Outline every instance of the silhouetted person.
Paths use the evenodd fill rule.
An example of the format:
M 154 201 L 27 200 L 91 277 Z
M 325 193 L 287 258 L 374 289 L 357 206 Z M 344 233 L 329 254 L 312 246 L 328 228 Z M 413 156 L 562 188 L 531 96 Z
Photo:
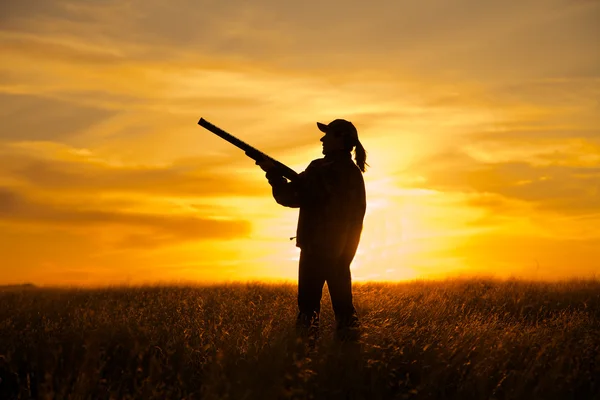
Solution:
M 359 140 L 357 130 L 351 122 L 341 119 L 337 119 L 328 124 L 317 123 L 318 128 L 325 134 L 322 138 L 324 158 L 313 160 L 295 181 L 289 182 L 276 171 L 268 160 L 256 162 L 265 172 L 275 199 L 279 205 L 300 209 L 297 229 L 296 244 L 300 249 L 298 289 L 298 327 L 318 328 L 322 288 L 327 281 L 338 331 L 359 326 L 352 298 L 350 265 L 355 255 L 360 239 L 366 207 L 366 197 L 363 175 L 366 165 L 366 153 Z M 355 162 L 351 159 L 354 148 Z

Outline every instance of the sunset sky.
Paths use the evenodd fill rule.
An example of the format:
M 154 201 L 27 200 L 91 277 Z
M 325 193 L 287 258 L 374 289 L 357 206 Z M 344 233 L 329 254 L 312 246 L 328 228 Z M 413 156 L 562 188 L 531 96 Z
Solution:
M 316 123 L 345 117 L 356 125 L 371 166 L 365 174 L 368 205 L 361 245 L 352 268 L 354 280 L 398 280 L 468 275 L 546 279 L 599 276 L 600 257 L 600 0 L 310 1 L 7 0 L 0 3 L 0 284 L 29 282 L 42 285 L 99 285 L 128 283 L 296 279 L 298 251 L 293 241 L 298 212 L 275 204 L 263 172 L 239 150 L 197 125 L 200 116 L 300 171 L 322 154 Z

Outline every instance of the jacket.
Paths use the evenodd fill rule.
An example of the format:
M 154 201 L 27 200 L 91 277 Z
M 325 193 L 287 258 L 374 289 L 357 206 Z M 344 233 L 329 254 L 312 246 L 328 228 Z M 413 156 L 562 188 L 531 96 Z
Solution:
M 296 242 L 296 246 L 303 250 L 322 253 L 337 257 L 354 257 L 360 240 L 366 208 L 366 192 L 362 172 L 352 160 L 350 152 L 332 155 L 312 161 L 304 171 L 299 174 L 298 178 L 291 182 L 271 171 L 267 172 L 267 178 L 272 188 L 272 194 L 277 203 L 286 207 L 299 208 Z

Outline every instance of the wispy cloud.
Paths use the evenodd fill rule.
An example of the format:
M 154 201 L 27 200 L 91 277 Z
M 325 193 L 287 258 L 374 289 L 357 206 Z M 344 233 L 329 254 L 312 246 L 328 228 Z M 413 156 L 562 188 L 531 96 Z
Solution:
M 60 147 L 70 158 L 48 157 L 24 152 L 36 150 L 30 146 L 8 146 L 0 149 L 4 162 L 0 177 L 8 181 L 18 182 L 34 188 L 69 193 L 124 193 L 188 197 L 255 196 L 264 191 L 256 187 L 257 176 L 252 182 L 236 175 L 236 169 L 231 167 L 227 161 L 217 157 L 210 157 L 182 160 L 166 166 L 114 164 L 102 159 L 95 158 L 92 152 Z
M 50 201 L 43 202 L 31 200 L 12 190 L 4 188 L 0 190 L 0 217 L 3 222 L 32 223 L 39 225 L 82 227 L 88 228 L 99 225 L 134 227 L 148 228 L 155 231 L 155 237 L 163 236 L 168 239 L 192 240 L 196 239 L 225 239 L 241 237 L 248 235 L 250 231 L 250 225 L 247 221 L 200 218 L 190 215 L 164 214 L 151 214 L 139 212 L 89 208 L 84 204 L 62 204 Z M 143 237 L 149 239 L 151 236 L 133 235 L 126 242 L 132 242 Z

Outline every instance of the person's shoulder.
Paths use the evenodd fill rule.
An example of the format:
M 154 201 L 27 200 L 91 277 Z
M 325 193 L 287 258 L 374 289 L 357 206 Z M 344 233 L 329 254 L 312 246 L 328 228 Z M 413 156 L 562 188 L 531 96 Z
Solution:
M 320 159 L 316 159 L 312 160 L 301 174 L 303 177 L 315 175 L 313 174 L 319 174 L 319 171 L 322 170 L 323 163 L 324 159 L 322 158 L 318 158 Z
M 362 177 L 362 172 L 358 166 L 352 159 L 347 159 L 349 160 L 346 160 L 342 163 L 340 163 L 340 166 L 346 173 L 354 175 L 361 175 Z
M 328 162 L 324 159 L 326 158 L 319 158 L 311 161 L 308 166 L 307 169 L 310 168 L 314 168 L 323 166 Z
M 345 173 L 345 174 L 351 182 L 355 182 L 355 184 L 360 184 L 364 185 L 364 180 L 363 173 L 358 166 L 354 161 L 350 161 L 352 162 L 346 164 L 344 169 Z

